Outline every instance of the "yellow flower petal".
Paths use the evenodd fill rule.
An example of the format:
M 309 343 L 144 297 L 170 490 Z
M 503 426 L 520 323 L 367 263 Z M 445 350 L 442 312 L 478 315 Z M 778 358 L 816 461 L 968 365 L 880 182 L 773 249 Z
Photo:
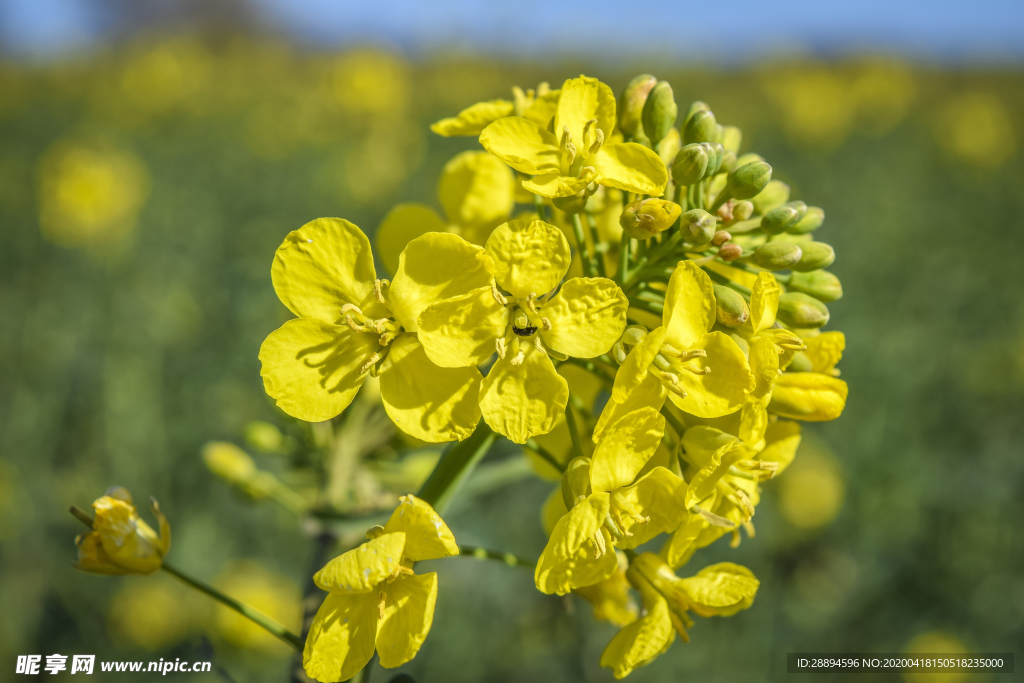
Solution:
M 388 298 L 392 312 L 407 332 L 414 332 L 417 328 L 417 318 L 421 311 L 438 300 L 460 295 L 481 287 L 490 286 L 492 278 L 488 269 L 489 263 L 482 248 L 471 244 L 456 235 L 444 233 L 427 233 L 411 241 L 400 256 L 398 269 L 391 284 Z
M 683 437 L 685 456 L 698 470 L 691 478 L 685 497 L 685 507 L 690 509 L 713 493 L 717 484 L 735 463 L 750 456 L 751 452 L 740 444 L 736 438 L 709 427 L 699 426 L 687 430 Z M 716 445 L 715 451 L 709 450 Z
M 637 475 L 656 450 L 664 435 L 665 419 L 654 407 L 644 407 L 624 415 L 606 429 L 593 454 L 591 465 L 591 486 L 593 491 L 610 491 L 631 484 Z
M 712 283 L 709 276 L 690 259 L 679 263 L 670 278 L 665 296 L 665 305 L 663 313 L 663 325 L 667 330 L 666 341 L 681 352 L 695 347 L 700 339 L 712 328 L 716 320 L 716 305 Z
M 495 353 L 495 340 L 503 335 L 508 322 L 508 309 L 497 303 L 490 287 L 483 287 L 462 295 L 443 300 L 427 307 L 419 314 L 417 335 L 429 358 L 440 367 L 465 367 L 482 364 Z
M 573 589 L 597 583 L 610 577 L 616 571 L 617 559 L 606 532 L 601 528 L 609 512 L 609 494 L 598 493 L 588 497 L 571 510 L 557 522 L 535 570 L 535 582 L 538 590 L 547 594 L 564 595 Z M 598 558 L 592 539 L 597 532 L 605 535 L 606 547 L 602 556 Z
M 522 187 L 532 193 L 550 198 L 567 197 L 577 194 L 589 185 L 594 180 L 592 176 L 581 177 L 563 176 L 555 172 L 538 175 L 531 179 L 522 180 Z
M 474 104 L 460 112 L 454 117 L 445 118 L 431 125 L 431 130 L 435 133 L 446 137 L 457 136 L 479 135 L 483 129 L 491 123 L 501 118 L 511 116 L 514 111 L 514 104 L 509 101 L 498 99 Z
M 313 620 L 304 648 L 303 659 L 304 670 L 309 677 L 318 681 L 343 681 L 351 678 L 368 664 L 374 651 L 377 628 L 377 593 L 371 592 L 355 595 L 336 593 L 328 594 Z
M 776 380 L 768 410 L 780 416 L 805 421 L 828 421 L 839 417 L 845 406 L 848 390 L 847 384 L 843 381 L 825 374 L 802 372 L 804 373 L 782 373 Z
M 616 115 L 616 100 L 611 88 L 597 79 L 580 75 L 580 77 L 566 80 L 562 86 L 555 116 L 554 126 L 555 136 L 560 138 L 564 127 L 568 128 L 572 142 L 581 153 L 594 140 L 595 132 L 591 129 L 588 140 L 583 140 L 583 131 L 587 121 L 593 119 L 597 120 L 597 126 L 608 139 L 614 130 Z
M 602 654 L 600 661 L 600 666 L 611 669 L 616 679 L 622 679 L 635 669 L 647 664 L 659 655 L 667 650 L 674 640 L 676 634 L 671 622 L 669 608 L 666 600 L 645 581 L 641 588 L 646 612 L 644 616 L 622 629 L 609 643 Z
M 534 103 L 523 113 L 524 117 L 536 123 L 546 129 L 555 115 L 560 97 L 561 90 L 554 90 L 535 98 Z
M 765 432 L 766 447 L 757 455 L 760 460 L 778 463 L 779 467 L 777 471 L 776 476 L 782 473 L 794 459 L 801 440 L 801 428 L 800 423 L 786 420 L 780 420 L 768 426 Z
M 423 204 L 411 203 L 397 204 L 385 217 L 376 232 L 375 240 L 382 262 L 390 274 L 394 275 L 398 271 L 400 255 L 410 241 L 429 232 L 446 232 L 449 226 L 433 209 Z
M 830 374 L 841 359 L 845 346 L 845 337 L 842 332 L 832 331 L 804 339 L 807 348 L 804 352 L 811 361 L 813 372 L 825 374 Z
M 508 219 L 513 207 L 515 185 L 514 176 L 509 167 L 490 153 L 476 151 L 466 151 L 457 155 L 446 164 L 442 172 L 438 187 L 438 196 L 449 220 L 459 226 L 485 226 L 491 228 Z M 461 235 L 468 240 L 468 234 Z
M 512 354 L 508 352 L 505 359 L 498 359 L 484 379 L 480 390 L 480 406 L 485 421 L 493 430 L 505 436 L 515 443 L 523 444 L 531 437 L 552 431 L 568 400 L 568 383 L 556 371 L 549 357 L 531 347 L 527 347 L 523 364 L 516 366 L 511 364 Z
M 276 253 L 272 267 L 273 286 L 280 300 L 297 316 L 333 323 L 342 320 L 340 309 L 346 303 L 356 304 L 369 316 L 380 317 L 386 314 L 386 309 L 373 298 L 373 282 L 376 277 L 369 240 L 358 227 L 346 220 L 335 218 L 319 218 L 288 234 Z
M 362 544 L 358 547 L 334 558 L 315 574 L 313 578 L 316 585 L 325 591 L 343 593 L 364 593 L 373 591 L 376 586 L 390 576 L 400 564 L 406 541 L 406 534 L 401 532 L 384 534 Z
M 750 316 L 745 326 L 749 334 L 755 334 L 760 331 L 770 328 L 775 322 L 780 294 L 780 287 L 774 275 L 766 270 L 758 274 L 752 289 L 750 303 Z
M 642 523 L 625 514 L 621 515 L 623 531 L 633 534 L 616 541 L 616 546 L 625 549 L 636 548 L 662 533 L 675 531 L 686 517 L 687 513 L 682 492 L 686 487 L 686 483 L 678 476 L 663 467 L 657 467 L 632 485 L 612 493 L 613 505 L 621 505 L 624 501 L 634 511 L 645 517 L 649 517 L 649 521 Z
M 160 568 L 163 555 L 166 551 L 165 545 L 150 526 L 140 518 L 137 510 L 130 500 L 126 501 L 109 495 L 105 495 L 94 501 L 94 532 L 97 536 L 107 560 L 131 573 L 139 573 L 148 574 Z M 166 539 L 166 545 L 169 545 L 169 534 Z
M 693 610 L 702 616 L 729 616 L 749 607 L 753 601 L 760 583 L 749 569 L 729 562 L 724 562 L 703 568 L 697 575 L 679 580 L 679 585 L 683 588 L 694 603 Z
M 629 585 L 622 570 L 618 569 L 612 577 L 596 584 L 574 590 L 574 592 L 589 601 L 593 607 L 593 614 L 595 619 L 609 622 L 621 628 L 635 621 L 638 617 L 639 610 L 629 591 Z
M 431 362 L 414 335 L 402 334 L 393 342 L 380 374 L 381 398 L 388 416 L 405 433 L 427 442 L 436 443 L 465 439 L 473 432 L 481 416 L 480 407 L 477 403 L 482 377 L 476 366 L 461 368 L 442 368 Z
M 530 175 L 542 175 L 558 171 L 559 165 L 558 141 L 556 136 L 537 124 L 525 118 L 511 116 L 496 120 L 485 128 L 480 135 L 480 143 L 486 150 L 517 170 Z
M 668 177 L 666 167 L 658 155 L 652 150 L 637 143 L 607 143 L 588 161 L 598 171 L 600 184 L 625 191 L 654 196 L 661 196 L 664 192 Z
M 385 534 L 400 531 L 406 533 L 406 542 L 403 554 L 407 558 L 415 562 L 460 554 L 459 548 L 451 531 L 437 512 L 426 502 L 412 495 L 405 495 L 400 498 L 400 502 L 384 528 Z
M 523 220 L 511 220 L 499 226 L 493 231 L 486 244 L 486 253 L 492 259 L 494 277 L 503 289 L 518 298 L 526 299 L 531 293 L 540 296 L 554 289 L 567 272 L 571 259 L 569 244 L 563 234 L 554 226 L 539 220 Z
M 764 405 L 757 401 L 747 401 L 740 411 L 738 428 L 736 432 L 740 439 L 748 446 L 757 452 L 765 446 L 765 435 L 768 424 L 768 416 Z
M 664 342 L 667 330 L 662 326 L 649 332 L 630 352 L 616 374 L 611 399 L 619 403 L 624 403 L 629 399 L 631 394 L 640 388 L 650 374 L 649 369 Z
M 688 361 L 687 366 L 700 369 L 711 367 L 711 373 L 704 375 L 696 375 L 685 370 L 679 373 L 680 384 L 688 394 L 684 399 L 670 392 L 669 397 L 677 407 L 686 412 L 701 417 L 717 417 L 735 412 L 741 408 L 747 393 L 753 387 L 753 380 L 747 360 L 742 351 L 730 336 L 718 331 L 705 335 L 693 348 L 704 349 L 708 356 Z
M 265 390 L 287 414 L 307 422 L 317 422 L 331 419 L 339 414 L 349 405 L 365 378 L 359 367 L 378 349 L 376 336 L 352 331 L 348 327 L 333 325 L 312 319 L 295 319 L 287 322 L 268 336 L 261 346 L 259 356 Z
M 541 333 L 545 344 L 556 351 L 576 358 L 593 358 L 609 351 L 621 335 L 626 326 L 628 300 L 616 284 L 608 278 L 572 278 L 563 285 L 557 294 L 544 305 L 540 312 L 552 323 L 552 330 Z
M 659 554 L 674 570 L 686 564 L 697 547 L 695 542 L 700 533 L 708 524 L 701 515 L 694 513 L 688 513 L 684 521 L 663 546 Z
M 541 522 L 546 535 L 550 536 L 558 522 L 562 517 L 568 513 L 564 500 L 561 487 L 557 486 L 551 492 L 542 507 L 541 514 Z
M 757 400 L 766 399 L 770 395 L 775 380 L 779 373 L 779 354 L 771 336 L 761 335 L 750 345 L 749 360 L 749 367 L 755 383 L 753 388 L 750 392 L 751 399 Z
M 379 622 L 376 638 L 376 644 L 381 666 L 388 668 L 395 668 L 409 661 L 415 657 L 430 631 L 433 619 L 438 587 L 437 573 L 432 573 L 420 575 L 403 575 L 385 587 L 385 602 L 383 616 Z

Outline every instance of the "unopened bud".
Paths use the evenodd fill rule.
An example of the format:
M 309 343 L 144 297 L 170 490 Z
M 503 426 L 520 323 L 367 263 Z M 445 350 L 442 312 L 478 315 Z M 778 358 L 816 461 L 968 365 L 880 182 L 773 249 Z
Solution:
M 671 170 L 673 179 L 678 186 L 686 186 L 694 184 L 703 178 L 708 165 L 708 155 L 704 147 L 699 144 L 689 144 L 680 149 L 672 165 Z
M 807 294 L 823 302 L 828 303 L 840 299 L 843 293 L 841 283 L 838 277 L 826 270 L 816 270 L 809 272 L 794 272 L 787 285 L 789 290 Z
M 582 212 L 586 209 L 589 197 L 585 189 L 579 193 L 565 197 L 557 197 L 552 200 L 555 207 L 567 214 L 574 214 Z
M 749 219 L 753 215 L 754 205 L 749 200 L 743 200 L 745 201 L 733 202 L 732 211 L 733 221 L 744 221 Z
M 568 463 L 561 480 L 561 490 L 566 507 L 570 510 L 579 502 L 585 499 L 588 494 L 590 486 L 590 458 L 582 457 L 576 457 Z
M 793 208 L 797 211 L 798 215 L 798 221 L 804 218 L 808 210 L 807 205 L 803 201 L 798 200 L 794 201 L 791 201 L 786 204 L 786 206 Z
M 789 227 L 787 231 L 793 234 L 804 234 L 812 232 L 818 228 L 823 223 L 824 217 L 824 211 L 819 207 L 812 206 L 807 208 L 806 214 L 795 224 Z
M 717 284 L 713 285 L 715 297 L 717 321 L 724 326 L 733 327 L 741 325 L 749 319 L 749 308 L 743 297 L 733 289 Z
M 285 437 L 277 427 L 269 422 L 261 421 L 253 421 L 246 424 L 244 428 L 244 437 L 248 445 L 261 451 L 270 453 L 282 451 L 285 441 Z
M 683 129 L 683 140 L 685 144 L 705 142 L 711 142 L 716 139 L 717 127 L 717 122 L 713 113 L 709 110 L 697 110 L 685 121 Z
M 793 207 L 784 205 L 774 209 L 765 214 L 762 218 L 760 226 L 761 230 L 770 235 L 777 235 L 784 232 L 799 220 L 799 212 Z
M 768 242 L 757 248 L 754 253 L 754 259 L 759 266 L 768 270 L 780 270 L 789 268 L 799 261 L 802 255 L 802 250 L 798 245 L 787 242 Z
M 725 152 L 723 147 L 718 143 L 706 143 L 699 143 L 704 147 L 708 155 L 708 166 L 705 173 L 705 177 L 710 177 L 716 174 L 720 171 Z
M 824 303 L 808 295 L 797 292 L 788 292 L 780 296 L 777 316 L 780 321 L 790 327 L 799 328 L 819 328 L 828 323 L 830 313 Z
M 771 179 L 772 167 L 765 162 L 761 161 L 746 164 L 735 169 L 728 176 L 725 192 L 732 198 L 741 199 L 749 199 L 759 194 L 768 184 Z
M 232 443 L 226 442 L 211 442 L 204 446 L 202 456 L 207 468 L 215 475 L 234 485 L 240 485 L 250 480 L 255 474 L 257 470 L 251 457 Z
M 819 242 L 809 242 L 801 246 L 802 252 L 802 256 L 798 263 L 792 266 L 793 270 L 801 272 L 807 272 L 816 270 L 827 267 L 833 263 L 835 259 L 834 249 L 830 245 Z
M 620 95 L 618 103 L 618 127 L 626 136 L 635 136 L 640 131 L 642 111 L 649 94 L 658 81 L 653 75 L 643 74 L 632 78 Z
M 740 129 L 734 126 L 722 126 L 721 133 L 719 141 L 726 150 L 738 155 L 742 140 L 742 133 Z
M 712 240 L 712 244 L 715 246 L 720 246 L 725 243 L 732 239 L 732 234 L 725 230 L 716 231 Z
M 724 153 L 720 167 L 720 172 L 730 173 L 736 168 L 737 162 L 737 155 L 731 150 L 726 149 Z
M 743 251 L 741 246 L 731 242 L 723 245 L 719 248 L 718 255 L 722 260 L 727 262 L 732 261 L 738 258 L 742 255 Z
M 643 108 L 641 116 L 644 133 L 653 145 L 657 145 L 675 124 L 678 114 L 678 110 L 670 84 L 666 81 L 660 81 L 650 90 Z
M 639 239 L 647 239 L 671 227 L 683 211 L 678 204 L 667 200 L 656 198 L 647 198 L 633 203 L 625 207 L 620 217 L 620 224 L 627 235 L 632 238 Z
M 683 239 L 690 244 L 696 246 L 701 246 L 709 244 L 716 233 L 717 221 L 714 216 L 702 209 L 693 209 L 683 214 L 680 223 L 680 228 Z
M 790 193 L 790 187 L 785 183 L 779 180 L 773 180 L 767 184 L 761 192 L 752 199 L 755 210 L 762 215 L 784 204 L 788 201 Z

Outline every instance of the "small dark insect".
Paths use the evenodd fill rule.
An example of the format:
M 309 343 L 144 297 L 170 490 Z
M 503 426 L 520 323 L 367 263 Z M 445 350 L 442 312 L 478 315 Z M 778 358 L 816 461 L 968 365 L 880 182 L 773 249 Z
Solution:
M 519 328 L 514 326 L 512 328 L 515 335 L 522 337 L 526 337 L 531 335 L 535 333 L 539 329 L 535 326 L 532 326 L 524 328 Z

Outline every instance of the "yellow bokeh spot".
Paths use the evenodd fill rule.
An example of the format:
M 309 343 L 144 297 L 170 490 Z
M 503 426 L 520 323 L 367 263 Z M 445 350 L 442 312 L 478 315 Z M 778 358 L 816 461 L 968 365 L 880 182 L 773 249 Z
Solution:
M 814 529 L 822 527 L 833 521 L 842 507 L 845 491 L 842 473 L 833 457 L 822 444 L 804 438 L 793 463 L 779 479 L 778 491 L 781 513 L 786 520 L 794 526 L 803 529 Z
M 148 173 L 140 160 L 129 152 L 102 145 L 61 142 L 54 145 L 41 159 L 39 184 L 40 226 L 44 237 L 55 244 L 71 247 L 110 245 L 131 233 L 136 224 L 139 212 L 149 193 Z
M 834 148 L 843 142 L 851 129 L 856 112 L 856 102 L 852 91 L 844 80 L 829 67 L 817 67 L 803 66 L 774 75 L 766 81 L 766 90 L 780 108 L 782 115 L 782 123 L 787 136 L 800 143 L 827 148 Z
M 218 588 L 230 596 L 270 617 L 297 634 L 301 628 L 301 595 L 297 586 L 286 578 L 263 569 L 259 564 L 248 561 L 240 561 L 229 564 L 215 582 Z M 290 652 L 288 646 L 250 620 L 223 606 L 217 605 L 212 626 L 218 635 L 235 647 L 264 651 L 269 653 L 284 655 Z
M 962 95 L 948 104 L 942 112 L 936 134 L 941 145 L 950 153 L 962 161 L 981 168 L 996 168 L 1012 158 L 1016 151 L 1016 142 L 1011 119 L 1001 101 L 994 94 L 978 92 Z
M 969 650 L 960 640 L 951 634 L 938 631 L 929 631 L 918 634 L 904 647 L 904 654 L 938 654 L 961 655 L 968 654 Z M 933 681 L 948 683 L 962 683 L 971 679 L 971 674 L 967 672 L 943 673 L 944 674 L 913 672 L 905 672 L 902 677 L 909 683 L 929 683 Z
M 211 58 L 198 42 L 185 39 L 166 41 L 140 54 L 129 62 L 124 71 L 121 83 L 121 88 L 126 100 L 145 110 L 158 111 L 165 109 L 197 94 L 209 78 L 211 69 Z
M 137 580 L 126 580 L 120 590 L 112 599 L 108 616 L 108 628 L 115 639 L 131 647 L 153 650 L 161 650 L 174 645 L 186 637 L 193 628 L 192 612 L 183 599 L 184 589 L 158 576 Z
M 330 82 L 331 90 L 337 102 L 345 112 L 356 115 L 379 116 L 393 116 L 403 114 L 407 108 L 410 92 L 410 78 L 406 63 L 396 55 L 376 50 L 359 50 L 340 56 L 333 64 Z

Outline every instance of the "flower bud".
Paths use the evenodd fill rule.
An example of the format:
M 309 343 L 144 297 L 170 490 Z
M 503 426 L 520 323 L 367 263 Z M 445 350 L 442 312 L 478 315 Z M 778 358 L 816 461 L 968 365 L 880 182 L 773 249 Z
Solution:
M 683 211 L 677 203 L 658 198 L 647 198 L 626 206 L 620 217 L 620 224 L 627 235 L 632 238 L 639 239 L 647 239 L 671 227 Z
M 693 115 L 699 111 L 710 111 L 709 105 L 701 101 L 694 101 L 688 108 L 682 122 L 683 128 L 688 121 L 694 116 Z
M 726 187 L 724 191 L 729 197 L 739 199 L 749 199 L 759 194 L 768 184 L 771 179 L 772 167 L 764 161 L 748 163 L 733 170 L 728 176 Z
M 830 272 L 823 270 L 815 270 L 808 272 L 794 272 L 787 286 L 789 290 L 807 294 L 823 302 L 828 303 L 840 299 L 842 295 L 842 287 L 839 278 Z
M 642 112 L 650 91 L 655 87 L 657 80 L 653 75 L 643 74 L 635 77 L 630 81 L 620 95 L 618 103 L 618 128 L 627 136 L 635 136 L 640 130 Z
M 586 457 L 576 457 L 568 463 L 561 480 L 561 491 L 566 508 L 570 510 L 579 502 L 586 498 L 589 493 L 590 485 L 590 479 L 591 459 Z
M 791 201 L 786 204 L 786 206 L 793 208 L 797 211 L 798 215 L 798 221 L 804 218 L 808 210 L 807 205 L 803 201 L 798 200 L 794 201 Z
M 732 261 L 738 258 L 742 255 L 742 248 L 740 245 L 733 243 L 726 243 L 719 248 L 718 255 L 722 260 L 727 262 Z
M 713 246 L 720 246 L 725 243 L 730 241 L 732 238 L 732 234 L 725 230 L 717 230 L 714 235 L 712 242 Z
M 723 147 L 718 143 L 711 143 L 705 142 L 699 144 L 706 149 L 708 156 L 708 166 L 705 173 L 705 177 L 710 177 L 716 174 L 720 171 L 725 152 Z
M 92 573 L 112 575 L 123 574 L 149 574 L 160 568 L 163 558 L 170 548 L 171 538 L 170 526 L 155 500 L 151 500 L 151 509 L 159 524 L 159 535 L 140 517 L 129 494 L 123 488 L 115 487 L 93 503 L 95 516 L 92 524 L 93 530 L 76 538 L 75 542 L 78 547 L 78 560 L 73 566 L 80 570 Z
M 244 436 L 247 444 L 263 452 L 272 453 L 279 453 L 285 450 L 286 438 L 276 426 L 264 421 L 251 421 L 244 426 Z
M 801 259 L 792 268 L 794 271 L 807 272 L 816 270 L 827 267 L 833 263 L 835 259 L 835 254 L 833 249 L 830 245 L 819 242 L 809 242 L 801 245 L 802 253 Z
M 762 218 L 760 226 L 761 230 L 770 235 L 777 235 L 785 232 L 787 228 L 795 224 L 799 219 L 799 212 L 793 207 L 785 205 L 774 209 L 765 214 Z
M 674 182 L 679 186 L 686 186 L 694 184 L 703 178 L 708 165 L 708 159 L 707 150 L 699 144 L 689 144 L 680 149 L 672 164 L 671 171 Z
M 802 253 L 800 246 L 787 242 L 767 242 L 756 249 L 754 253 L 754 259 L 759 266 L 768 270 L 780 270 L 790 268 L 801 259 Z
M 778 319 L 789 327 L 800 328 L 819 328 L 827 324 L 829 317 L 829 312 L 825 304 L 814 298 L 805 294 L 797 292 L 788 292 L 780 296 L 777 315 Z
M 693 209 L 683 214 L 680 223 L 680 228 L 683 239 L 690 244 L 696 246 L 701 246 L 709 244 L 713 238 L 717 228 L 717 221 L 714 216 L 702 209 Z
M 643 107 L 641 116 L 644 132 L 653 146 L 658 144 L 675 124 L 678 114 L 678 110 L 670 84 L 666 81 L 659 81 L 651 90 Z
M 716 139 L 717 127 L 717 123 L 714 114 L 709 110 L 697 110 L 685 123 L 683 129 L 683 139 L 685 144 L 707 142 L 711 142 Z
M 737 157 L 735 153 L 731 150 L 726 149 L 724 153 L 720 167 L 720 171 L 727 173 L 732 172 L 736 167 Z
M 754 206 L 751 201 L 743 200 L 745 201 L 734 202 L 732 208 L 733 221 L 738 222 L 748 220 L 753 214 L 754 210 Z
M 804 234 L 812 232 L 818 228 L 823 223 L 824 217 L 824 211 L 819 207 L 808 207 L 805 215 L 795 224 L 789 227 L 787 232 L 794 234 Z
M 790 193 L 790 187 L 784 182 L 777 180 L 773 180 L 757 195 L 751 199 L 757 213 L 764 214 L 784 204 L 788 201 Z
M 721 133 L 719 141 L 727 151 L 733 152 L 734 154 L 738 154 L 742 140 L 742 133 L 740 129 L 734 126 L 722 126 Z
M 241 485 L 248 481 L 256 473 L 256 467 L 251 457 L 241 449 L 229 442 L 214 441 L 205 445 L 202 454 L 204 462 L 209 470 L 218 477 L 233 485 Z
M 743 297 L 736 291 L 723 285 L 713 284 L 716 304 L 716 315 L 718 323 L 730 327 L 735 327 L 741 325 L 749 319 L 749 308 Z
M 589 198 L 584 190 L 579 193 L 565 197 L 556 197 L 551 200 L 555 207 L 567 214 L 574 214 L 584 212 Z

